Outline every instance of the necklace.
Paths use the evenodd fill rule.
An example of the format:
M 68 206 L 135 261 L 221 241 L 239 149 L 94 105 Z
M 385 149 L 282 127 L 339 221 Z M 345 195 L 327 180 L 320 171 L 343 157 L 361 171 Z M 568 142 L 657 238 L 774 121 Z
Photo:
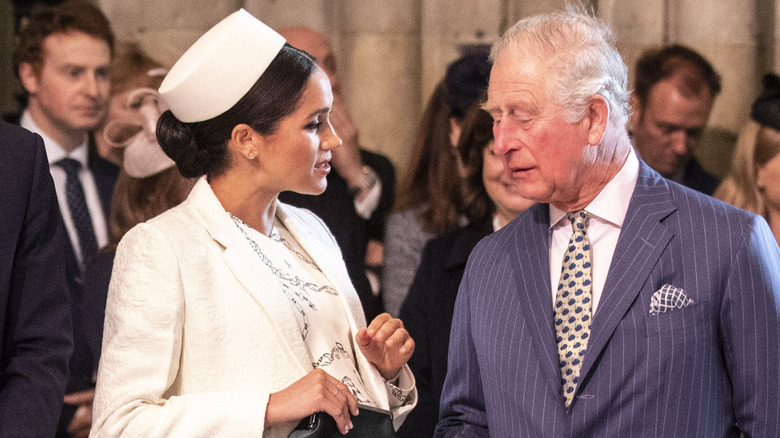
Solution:
M 248 226 L 240 219 L 232 214 L 227 213 L 261 261 L 265 264 L 280 283 L 285 295 L 297 314 L 301 316 L 301 336 L 305 341 L 310 325 L 307 310 L 318 311 L 309 296 L 314 293 L 325 293 L 337 297 L 338 293 L 331 285 L 320 286 L 312 282 L 307 282 L 296 275 L 285 272 L 275 266 L 271 260 L 264 254 L 256 241 L 250 237 L 246 230 Z M 304 255 L 292 248 L 288 242 L 272 231 L 272 240 L 283 243 L 285 247 L 303 261 L 318 269 L 316 265 Z

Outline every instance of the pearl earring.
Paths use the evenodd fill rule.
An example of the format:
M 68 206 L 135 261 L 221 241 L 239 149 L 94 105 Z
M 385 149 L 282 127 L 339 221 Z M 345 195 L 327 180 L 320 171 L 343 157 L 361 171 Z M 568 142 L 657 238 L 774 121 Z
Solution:
M 249 157 L 250 160 L 253 160 L 255 158 L 255 154 L 251 152 L 250 152 L 248 157 Z

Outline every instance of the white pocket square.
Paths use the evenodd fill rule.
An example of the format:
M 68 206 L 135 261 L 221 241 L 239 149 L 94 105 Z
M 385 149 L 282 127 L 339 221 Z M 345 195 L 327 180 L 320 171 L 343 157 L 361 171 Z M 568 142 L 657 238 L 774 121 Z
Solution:
M 677 308 L 682 308 L 694 304 L 694 300 L 687 297 L 682 289 L 667 284 L 655 292 L 651 298 L 650 309 L 650 315 L 658 315 Z

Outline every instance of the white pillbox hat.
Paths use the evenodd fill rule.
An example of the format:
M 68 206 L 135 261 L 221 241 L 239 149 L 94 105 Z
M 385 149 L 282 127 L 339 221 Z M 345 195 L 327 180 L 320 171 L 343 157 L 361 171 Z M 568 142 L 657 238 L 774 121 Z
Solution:
M 260 77 L 285 44 L 285 39 L 269 27 L 241 8 L 218 23 L 197 40 L 181 57 L 174 65 L 161 84 L 159 92 L 176 118 L 185 123 L 205 121 L 220 115 L 235 105 L 251 88 Z

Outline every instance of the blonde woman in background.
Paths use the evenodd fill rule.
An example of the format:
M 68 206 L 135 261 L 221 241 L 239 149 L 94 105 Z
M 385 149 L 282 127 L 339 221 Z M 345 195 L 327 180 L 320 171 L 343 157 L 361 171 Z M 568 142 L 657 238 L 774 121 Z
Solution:
M 740 133 L 732 162 L 731 172 L 715 192 L 715 197 L 736 206 L 763 216 L 768 222 L 776 240 L 780 243 L 780 78 L 775 74 L 766 74 L 763 79 L 764 90 L 753 105 L 751 112 L 751 119 Z

